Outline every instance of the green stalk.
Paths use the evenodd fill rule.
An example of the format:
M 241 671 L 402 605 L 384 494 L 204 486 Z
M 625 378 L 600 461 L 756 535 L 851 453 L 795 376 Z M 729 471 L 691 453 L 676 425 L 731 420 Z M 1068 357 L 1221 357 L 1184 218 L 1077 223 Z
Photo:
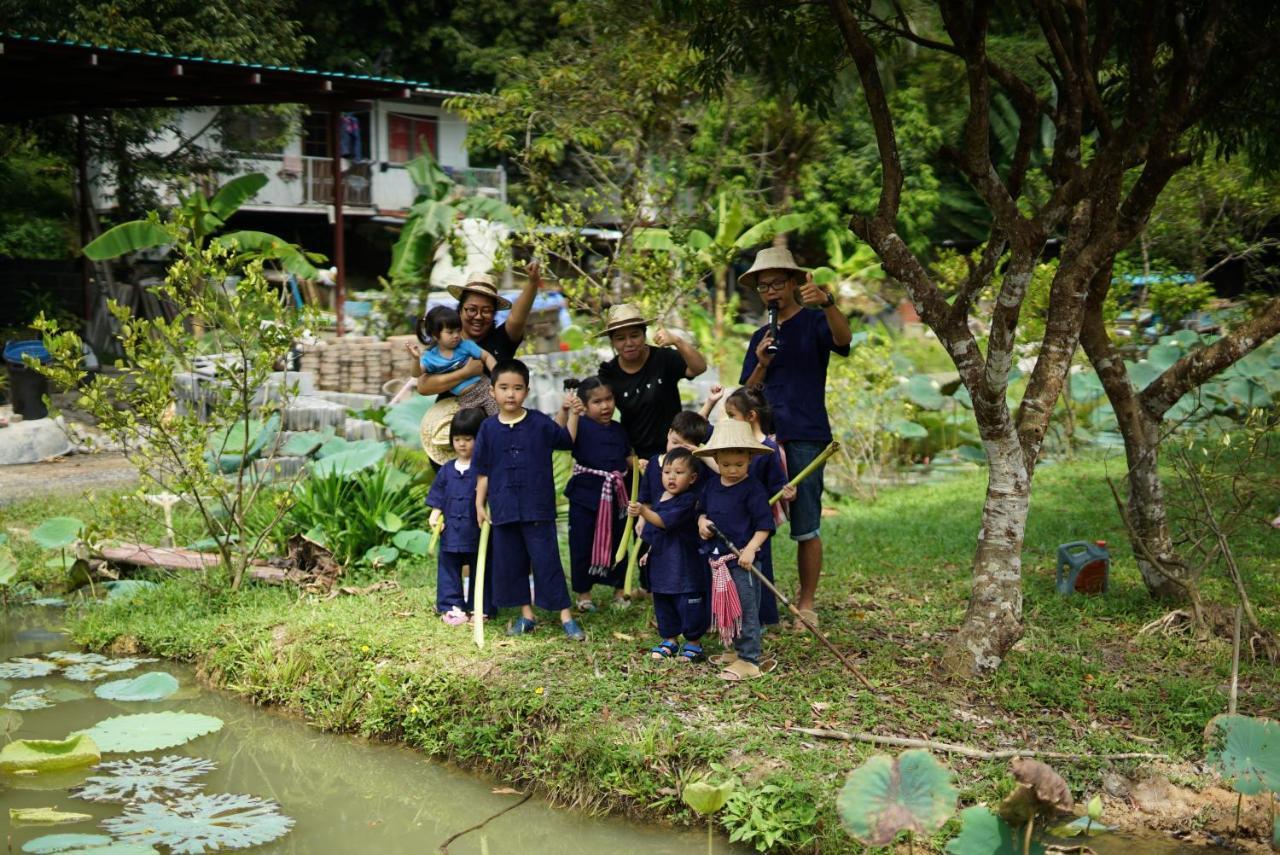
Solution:
M 833 440 L 809 465 L 788 482 L 787 487 L 793 487 L 797 485 L 823 464 L 841 448 L 839 442 Z M 770 505 L 775 505 L 782 497 L 784 492 L 780 491 L 770 499 Z
M 628 518 L 624 523 L 625 527 L 622 538 L 614 558 L 615 565 L 627 556 L 634 533 L 634 529 L 637 522 Z M 637 460 L 632 470 L 630 500 L 637 500 L 640 476 L 640 468 Z M 624 591 L 628 596 L 631 592 L 631 588 L 627 587 Z
M 1026 827 L 1024 836 L 1023 855 L 1030 855 L 1030 851 L 1032 836 L 1034 825 L 1034 814 L 1028 821 Z

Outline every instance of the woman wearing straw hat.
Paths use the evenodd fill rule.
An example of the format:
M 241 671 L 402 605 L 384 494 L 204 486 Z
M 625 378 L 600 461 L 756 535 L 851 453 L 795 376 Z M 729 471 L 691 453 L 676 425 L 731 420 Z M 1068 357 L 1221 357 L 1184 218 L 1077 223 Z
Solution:
M 848 320 L 838 308 L 833 295 L 815 285 L 811 275 L 797 265 L 787 247 L 770 247 L 759 252 L 752 267 L 738 279 L 740 285 L 755 288 L 767 305 L 777 309 L 777 338 L 768 324 L 755 332 L 750 340 L 740 378 L 742 385 L 761 386 L 773 410 L 777 441 L 783 446 L 789 472 L 800 472 L 815 459 L 832 439 L 825 401 L 827 369 L 831 352 L 847 357 L 852 336 Z M 797 561 L 800 583 L 796 604 L 804 617 L 817 625 L 814 603 L 824 555 L 820 533 L 823 484 L 821 467 L 799 484 L 790 510 L 791 539 L 797 542 Z
M 646 340 L 647 329 L 654 319 L 646 317 L 632 304 L 619 304 L 609 308 L 605 329 L 597 336 L 607 336 L 615 354 L 615 358 L 601 365 L 597 374 L 614 390 L 616 404 L 633 449 L 643 460 L 666 451 L 666 436 L 672 420 L 682 408 L 677 384 L 682 379 L 693 379 L 707 369 L 706 359 L 687 341 L 661 328 L 654 334 L 652 347 Z
M 463 336 L 494 357 L 496 362 L 502 362 L 513 358 L 524 336 L 525 326 L 541 282 L 537 261 L 527 266 L 527 280 L 514 304 L 501 296 L 492 277 L 484 272 L 470 272 L 461 284 L 449 285 L 448 292 L 458 300 L 457 309 L 462 321 Z M 421 441 L 434 465 L 440 466 L 454 455 L 448 437 L 448 427 L 458 407 L 449 389 L 484 372 L 483 362 L 473 359 L 452 371 L 435 374 L 424 373 L 418 378 L 417 391 L 423 395 L 436 395 L 437 400 L 424 416 L 420 426 Z M 500 326 L 494 323 L 496 311 L 510 310 L 507 318 Z

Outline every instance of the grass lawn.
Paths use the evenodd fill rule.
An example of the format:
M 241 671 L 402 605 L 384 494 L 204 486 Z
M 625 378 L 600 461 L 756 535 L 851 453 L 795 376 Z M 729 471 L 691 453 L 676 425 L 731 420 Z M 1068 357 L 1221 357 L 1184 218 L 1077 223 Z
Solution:
M 847 773 L 877 748 L 788 733 L 788 724 L 926 738 L 988 748 L 1035 748 L 1084 754 L 1135 751 L 1167 752 L 1176 760 L 1200 760 L 1204 724 L 1225 708 L 1231 642 L 1137 634 L 1168 609 L 1148 599 L 1127 549 L 1103 474 L 1123 475 L 1116 458 L 1044 465 L 1036 473 L 1024 558 L 1026 634 L 993 679 L 979 683 L 944 679 L 933 667 L 949 634 L 963 617 L 986 477 L 982 470 L 941 484 L 889 489 L 873 504 L 846 505 L 823 522 L 827 562 L 818 605 L 824 629 L 878 687 L 874 694 L 860 687 L 814 638 L 785 632 L 769 632 L 764 647 L 781 662 L 774 674 L 749 684 L 722 684 L 712 666 L 649 662 L 647 651 L 656 640 L 647 607 L 587 615 L 588 644 L 565 642 L 551 615 L 533 637 L 509 641 L 494 626 L 484 651 L 476 651 L 467 629 L 444 626 L 435 615 L 433 566 L 399 567 L 400 591 L 316 601 L 287 590 L 253 587 L 233 597 L 176 581 L 124 605 L 102 605 L 70 615 L 75 638 L 95 648 L 140 649 L 195 662 L 210 679 L 259 703 L 286 706 L 320 727 L 401 740 L 430 754 L 522 784 L 534 783 L 555 802 L 683 822 L 693 821 L 677 795 L 681 784 L 708 773 L 737 775 L 744 785 L 720 819 L 754 845 L 841 852 L 850 846 L 834 813 L 834 797 Z M 1062 541 L 1106 539 L 1116 551 L 1109 595 L 1061 598 L 1053 588 L 1055 549 Z M 1273 629 L 1280 629 L 1280 534 L 1260 525 L 1234 544 L 1261 618 Z M 965 805 L 996 798 L 1012 787 L 1005 761 L 973 761 L 952 755 Z M 1274 666 L 1242 664 L 1240 712 L 1273 716 L 1280 708 L 1280 682 Z M 86 513 L 81 500 L 48 500 L 0 510 L 0 527 L 26 528 L 55 513 Z M 1141 763 L 1054 762 L 1080 797 L 1098 791 L 1103 768 L 1134 774 Z M 794 584 L 794 548 L 779 540 L 774 557 L 785 590 Z M 1226 588 L 1215 578 L 1205 581 L 1207 599 L 1227 602 Z M 19 535 L 13 541 L 20 558 L 35 559 L 39 550 Z

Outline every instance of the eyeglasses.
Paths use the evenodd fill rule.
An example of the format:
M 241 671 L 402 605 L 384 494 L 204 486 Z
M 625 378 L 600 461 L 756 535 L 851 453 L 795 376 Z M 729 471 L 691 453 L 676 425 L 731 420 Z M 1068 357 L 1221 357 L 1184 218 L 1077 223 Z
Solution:
M 785 278 L 766 282 L 758 280 L 757 289 L 758 293 L 766 293 L 770 291 L 783 291 L 790 279 Z
M 472 305 L 463 307 L 462 314 L 470 318 L 493 318 L 495 314 L 494 308 L 490 307 L 483 307 Z

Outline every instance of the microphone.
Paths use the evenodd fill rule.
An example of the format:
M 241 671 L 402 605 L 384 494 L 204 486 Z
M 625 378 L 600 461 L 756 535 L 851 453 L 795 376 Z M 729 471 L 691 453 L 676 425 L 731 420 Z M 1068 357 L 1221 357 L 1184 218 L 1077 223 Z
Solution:
M 766 352 L 770 354 L 776 354 L 778 351 L 778 343 L 779 329 L 778 322 L 779 302 L 776 300 L 772 300 L 767 303 L 768 316 L 769 334 L 773 340 L 766 348 Z

